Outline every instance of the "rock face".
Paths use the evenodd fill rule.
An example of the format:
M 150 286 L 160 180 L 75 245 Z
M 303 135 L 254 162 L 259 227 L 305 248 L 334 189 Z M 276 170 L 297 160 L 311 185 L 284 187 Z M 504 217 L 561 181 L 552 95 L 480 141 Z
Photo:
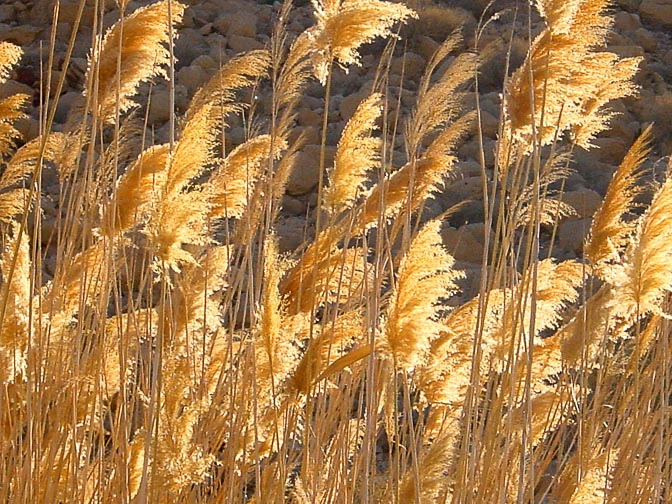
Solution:
M 667 27 L 672 27 L 672 3 L 668 0 L 643 0 L 639 7 L 640 16 L 646 21 L 653 24 L 658 24 Z
M 625 57 L 643 57 L 637 81 L 642 88 L 639 97 L 611 104 L 615 115 L 609 128 L 594 141 L 596 148 L 589 151 L 575 149 L 563 200 L 575 209 L 577 213 L 561 222 L 557 246 L 569 254 L 579 254 L 585 236 L 584 229 L 599 204 L 613 173 L 639 132 L 653 120 L 656 124 L 655 156 L 662 159 L 672 148 L 672 42 L 668 32 L 672 25 L 672 0 L 614 0 L 614 26 L 606 49 Z M 418 85 L 429 61 L 455 23 L 474 27 L 487 0 L 451 0 L 446 6 L 427 9 L 414 24 L 400 34 L 404 41 L 390 57 L 388 70 L 378 68 L 384 46 L 374 43 L 363 48 L 360 68 L 352 65 L 347 73 L 334 69 L 328 116 L 326 169 L 330 167 L 341 132 L 361 101 L 380 85 L 380 71 L 387 71 L 385 111 L 377 126 L 391 134 L 385 148 L 390 172 L 407 162 L 405 120 L 416 105 Z M 489 58 L 479 70 L 480 120 L 467 131 L 450 178 L 427 205 L 424 217 L 435 216 L 458 204 L 463 205 L 445 218 L 452 227 L 444 233 L 447 246 L 465 262 L 480 264 L 479 248 L 484 234 L 481 223 L 483 219 L 483 175 L 489 196 L 495 176 L 493 170 L 500 126 L 503 67 L 501 57 Z M 176 103 L 178 118 L 196 92 L 222 65 L 241 52 L 267 47 L 280 4 L 248 0 L 184 0 L 188 5 L 175 45 Z M 324 87 L 313 79 L 300 99 L 290 141 L 303 137 L 295 168 L 288 181 L 280 215 L 286 220 L 281 229 L 290 234 L 310 227 L 310 218 L 318 199 L 319 157 L 324 109 Z M 23 46 L 25 56 L 0 92 L 1 97 L 21 91 L 39 101 L 39 85 L 46 52 L 39 46 L 48 42 L 54 0 L 0 0 L 0 40 L 11 40 Z M 93 0 L 86 0 L 79 35 L 69 67 L 63 65 L 67 43 L 79 10 L 80 0 L 60 0 L 52 83 L 64 72 L 66 80 L 56 108 L 56 128 L 66 129 L 73 110 L 82 105 L 82 93 L 91 37 L 90 25 L 95 13 Z M 159 78 L 152 86 L 147 119 L 156 144 L 167 139 L 170 100 L 166 85 Z M 309 1 L 298 0 L 287 24 L 288 41 L 315 23 L 316 19 Z M 253 94 L 241 96 L 242 103 L 255 102 L 255 112 L 263 125 L 273 107 L 270 89 L 262 84 Z M 226 149 L 234 148 L 247 138 L 248 127 L 243 116 L 227 116 Z M 511 19 L 505 15 L 489 23 L 480 40 L 481 47 L 508 37 Z M 511 71 L 519 66 L 528 50 L 527 29 L 517 25 L 511 49 Z M 27 140 L 38 134 L 38 109 L 34 106 L 16 126 Z M 102 15 L 106 27 L 118 17 L 116 0 L 105 0 Z M 144 114 L 150 94 L 150 85 L 138 92 L 139 111 Z M 473 46 L 472 29 L 465 30 L 458 54 Z M 434 83 L 455 57 L 450 55 L 431 76 Z M 283 241 L 285 250 L 292 250 L 302 236 Z M 132 0 L 129 11 L 156 0 Z M 538 18 L 532 21 L 536 32 L 543 26 Z

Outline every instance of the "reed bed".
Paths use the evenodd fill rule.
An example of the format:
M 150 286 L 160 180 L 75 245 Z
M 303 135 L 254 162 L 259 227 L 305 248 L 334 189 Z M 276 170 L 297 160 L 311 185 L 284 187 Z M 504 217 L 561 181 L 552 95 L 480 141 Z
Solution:
M 390 124 L 385 65 L 394 52 L 401 28 L 418 15 L 407 5 L 380 0 L 314 0 L 315 25 L 292 41 L 284 29 L 293 12 L 289 1 L 282 8 L 269 47 L 233 57 L 196 93 L 183 115 L 171 109 L 169 141 L 154 145 L 134 132 L 146 121 L 135 97 L 148 81 L 174 80 L 174 43 L 186 5 L 174 0 L 162 0 L 132 12 L 119 0 L 119 21 L 107 31 L 95 31 L 85 79 L 85 105 L 63 131 L 52 130 L 56 104 L 44 95 L 39 137 L 25 144 L 14 127 L 29 97 L 12 95 L 0 102 L 0 224 L 2 231 L 0 306 L 0 501 L 7 502 L 493 503 L 671 502 L 672 498 L 668 295 L 672 285 L 672 181 L 665 177 L 644 206 L 643 166 L 652 147 L 650 129 L 643 131 L 624 158 L 594 218 L 582 261 L 543 257 L 540 241 L 570 211 L 560 196 L 575 148 L 588 148 L 610 120 L 609 101 L 634 94 L 638 58 L 621 58 L 603 49 L 611 21 L 606 0 L 536 0 L 546 28 L 530 40 L 526 61 L 505 80 L 493 181 L 482 166 L 486 234 L 479 292 L 474 298 L 460 296 L 461 271 L 442 243 L 441 230 L 449 216 L 423 219 L 424 204 L 456 173 L 457 149 L 469 131 L 480 131 L 480 109 L 470 110 L 481 64 L 507 54 L 489 46 L 459 53 L 460 31 L 451 34 L 428 64 L 411 114 Z M 285 186 L 304 145 L 293 132 L 297 104 L 312 81 L 325 87 L 315 231 L 292 254 L 280 254 L 275 226 Z M 327 161 L 326 140 L 333 72 L 360 64 L 361 47 L 375 39 L 389 41 L 377 80 L 342 132 L 333 163 Z M 59 211 L 49 252 L 42 250 L 41 183 L 44 170 L 57 170 L 60 187 Z M 21 47 L 0 42 L 0 82 L 21 59 Z M 227 151 L 224 138 L 235 114 L 249 125 L 244 142 Z M 392 129 L 405 131 L 406 164 L 394 165 Z M 250 90 L 264 88 L 273 96 L 269 115 L 261 116 Z M 55 273 L 44 279 L 46 253 L 57 255 Z

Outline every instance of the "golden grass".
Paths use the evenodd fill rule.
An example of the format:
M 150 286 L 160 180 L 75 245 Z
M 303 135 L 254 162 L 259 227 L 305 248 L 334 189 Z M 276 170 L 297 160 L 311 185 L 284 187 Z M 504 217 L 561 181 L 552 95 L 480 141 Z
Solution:
M 167 0 L 127 13 L 106 34 L 96 33 L 86 78 L 87 107 L 75 127 L 55 132 L 46 113 L 41 136 L 23 144 L 14 123 L 25 114 L 26 97 L 12 96 L 0 102 L 0 381 L 0 502 L 493 503 L 666 502 L 672 499 L 668 294 L 672 291 L 672 181 L 669 171 L 644 212 L 634 212 L 642 194 L 643 165 L 652 147 L 649 127 L 635 142 L 618 169 L 593 222 L 582 259 L 560 261 L 540 256 L 541 231 L 569 213 L 551 185 L 564 182 L 574 146 L 588 147 L 609 120 L 608 101 L 633 94 L 636 59 L 622 59 L 602 49 L 611 23 L 603 0 L 536 1 L 546 27 L 530 44 L 528 57 L 506 83 L 493 184 L 483 186 L 487 232 L 479 293 L 472 299 L 458 298 L 463 273 L 440 241 L 443 216 L 426 222 L 423 206 L 455 171 L 458 148 L 480 113 L 467 110 L 474 76 L 493 50 L 463 53 L 444 63 L 462 41 L 455 32 L 439 47 L 418 84 L 416 104 L 394 129 L 404 132 L 407 163 L 393 165 L 384 74 L 342 131 L 333 166 L 324 166 L 332 67 L 360 64 L 359 47 L 377 37 L 392 38 L 396 27 L 417 15 L 403 4 L 376 0 L 315 1 L 316 24 L 292 41 L 285 30 L 292 6 L 284 5 L 268 49 L 233 57 L 195 94 L 184 116 L 174 121 L 168 142 L 156 146 L 134 136 L 136 93 L 142 83 L 173 73 L 172 39 L 187 6 Z M 315 236 L 291 253 L 278 253 L 277 219 L 285 186 L 303 145 L 293 130 L 297 106 L 312 77 L 326 85 Z M 50 246 L 41 242 L 40 193 L 44 166 L 58 170 L 60 208 Z M 272 93 L 270 116 L 261 121 L 254 103 L 244 103 L 241 92 L 255 87 Z M 0 42 L 0 81 L 6 80 L 21 57 L 21 48 Z M 248 123 L 245 141 L 226 152 L 225 136 L 235 113 Z M 55 255 L 53 275 L 44 268 Z

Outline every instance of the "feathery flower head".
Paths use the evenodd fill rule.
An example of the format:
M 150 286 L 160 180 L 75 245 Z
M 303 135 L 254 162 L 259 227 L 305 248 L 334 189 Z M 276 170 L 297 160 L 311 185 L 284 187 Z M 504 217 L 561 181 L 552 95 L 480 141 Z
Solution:
M 416 12 L 401 4 L 377 0 L 312 0 L 317 22 L 307 33 L 313 39 L 314 49 L 312 56 L 315 76 L 325 85 L 330 66 L 334 59 L 346 72 L 349 64 L 360 65 L 359 47 L 365 43 L 371 42 L 374 38 L 392 36 L 391 27 L 396 22 L 406 23 L 409 18 L 417 18 Z

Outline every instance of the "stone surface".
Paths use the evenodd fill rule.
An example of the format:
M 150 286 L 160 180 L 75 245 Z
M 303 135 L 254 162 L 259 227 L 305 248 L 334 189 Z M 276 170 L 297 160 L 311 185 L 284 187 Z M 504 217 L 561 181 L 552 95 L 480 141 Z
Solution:
M 177 82 L 182 85 L 188 90 L 189 94 L 193 95 L 208 79 L 208 75 L 200 66 L 194 65 L 185 66 L 176 73 Z
M 148 118 L 148 124 L 154 124 L 166 122 L 170 117 L 170 107 L 169 109 L 170 99 L 167 89 L 156 89 L 153 93 L 150 99 Z
M 234 14 L 226 13 L 218 17 L 212 24 L 213 28 L 220 33 L 228 36 L 233 35 L 240 35 L 252 38 L 256 36 L 256 17 L 251 13 L 242 11 Z
M 13 20 L 16 14 L 16 10 L 13 4 L 4 4 L 0 6 L 0 23 L 4 23 Z
M 417 81 L 423 74 L 427 63 L 425 58 L 419 54 L 408 51 L 405 55 L 394 58 L 391 63 L 390 70 L 393 74 L 402 75 L 402 74 L 408 79 L 413 79 Z
M 343 97 L 340 102 L 339 107 L 340 114 L 341 118 L 347 120 L 352 117 L 358 106 L 363 100 L 369 96 L 369 93 L 365 91 L 359 91 L 359 92 Z
M 641 27 L 641 21 L 638 14 L 632 13 L 625 11 L 619 11 L 614 14 L 614 29 L 619 30 L 633 31 Z
M 264 45 L 258 41 L 254 38 L 235 34 L 237 35 L 231 35 L 228 39 L 227 44 L 234 52 L 238 54 L 258 49 L 263 49 Z
M 639 7 L 639 13 L 642 19 L 650 23 L 657 24 L 667 27 L 672 27 L 672 3 L 668 0 L 643 0 Z
M 298 154 L 292 173 L 289 178 L 286 189 L 288 194 L 294 196 L 306 194 L 317 186 L 319 179 L 320 145 L 308 145 Z M 333 158 L 335 154 L 335 147 L 327 147 L 326 152 L 326 167 L 329 167 L 333 162 Z
M 658 46 L 658 42 L 653 33 L 645 28 L 639 28 L 633 32 L 630 36 L 634 43 L 642 48 L 644 51 L 652 53 L 656 51 Z
M 32 87 L 20 82 L 10 79 L 0 85 L 0 99 L 1 99 L 18 94 L 24 94 L 32 97 L 34 91 Z
M 568 251 L 572 251 L 578 254 L 582 253 L 585 240 L 589 232 L 592 219 L 585 219 L 566 221 L 559 224 L 558 231 L 558 246 Z
M 450 254 L 457 260 L 471 263 L 480 264 L 483 259 L 483 251 L 485 235 L 485 227 L 483 223 L 465 224 L 458 228 L 449 227 L 442 230 L 441 234 L 444 245 Z
M 562 201 L 573 207 L 576 213 L 575 220 L 578 219 L 591 218 L 594 214 L 601 204 L 602 200 L 601 196 L 595 191 L 590 189 L 581 189 L 565 192 L 562 196 Z
M 304 242 L 306 233 L 305 231 L 306 225 L 304 218 L 296 216 L 297 217 L 289 217 L 279 220 L 276 227 L 278 235 L 278 242 L 279 252 L 282 253 L 294 251 L 297 248 Z

